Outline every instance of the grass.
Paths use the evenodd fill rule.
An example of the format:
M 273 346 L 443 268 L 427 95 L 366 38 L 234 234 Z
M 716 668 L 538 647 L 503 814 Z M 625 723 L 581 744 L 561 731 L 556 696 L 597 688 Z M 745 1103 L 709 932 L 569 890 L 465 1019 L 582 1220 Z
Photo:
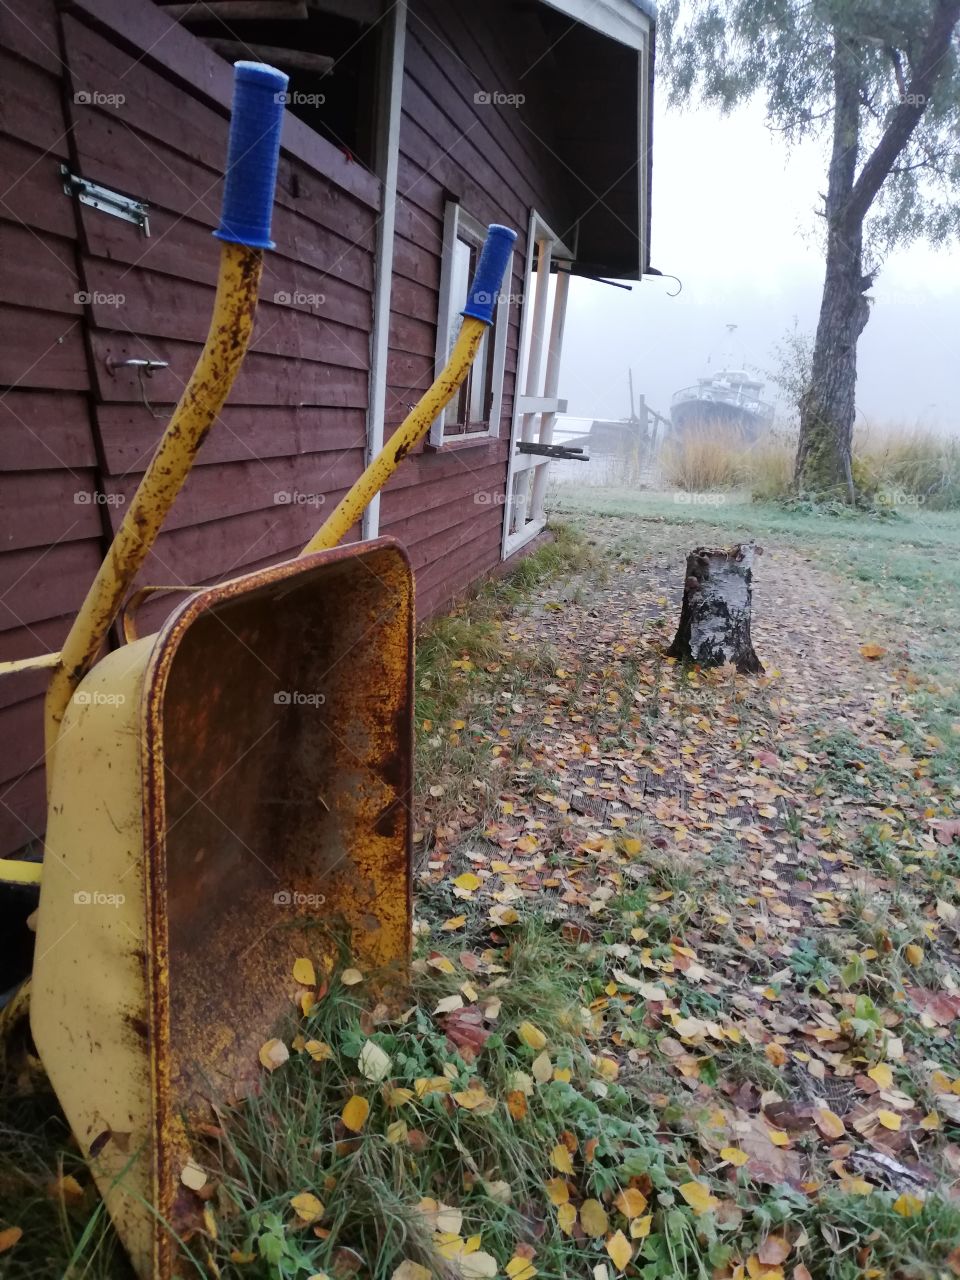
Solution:
M 522 690 L 525 684 L 551 671 L 557 662 L 547 647 L 520 650 L 511 645 L 506 627 L 511 611 L 522 607 L 535 591 L 549 583 L 588 573 L 595 579 L 604 572 L 600 560 L 586 538 L 567 523 L 551 522 L 552 539 L 523 560 L 504 578 L 487 580 L 448 612 L 428 621 L 420 630 L 417 640 L 415 683 L 415 717 L 418 755 L 417 794 L 421 799 L 438 778 L 443 778 L 444 796 L 433 796 L 432 814 L 435 822 L 442 822 L 443 814 L 466 806 L 474 811 L 478 825 L 483 820 L 489 798 L 482 781 L 491 768 L 490 745 L 483 731 L 495 713 L 495 698 L 506 690 Z
M 721 1082 L 789 1095 L 789 1078 L 750 1037 L 698 1047 L 699 1084 L 678 1078 L 670 1021 L 653 1018 L 616 971 L 639 983 L 661 981 L 664 965 L 677 1015 L 734 1024 L 721 995 L 673 970 L 678 946 L 703 947 L 704 923 L 737 903 L 733 844 L 719 837 L 703 855 L 650 845 L 653 823 L 639 811 L 612 838 L 628 856 L 608 909 L 581 925 L 561 925 L 536 897 L 510 906 L 457 895 L 450 875 L 422 887 L 417 900 L 418 950 L 409 985 L 342 981 L 348 957 L 323 979 L 318 1001 L 300 1021 L 276 1030 L 293 1049 L 288 1063 L 263 1077 L 259 1096 L 219 1111 L 201 1153 L 212 1191 L 205 1228 L 189 1244 L 205 1275 L 232 1280 L 395 1280 L 421 1280 L 490 1274 L 524 1280 L 528 1244 L 541 1280 L 589 1279 L 611 1264 L 602 1236 L 619 1229 L 632 1240 L 629 1280 L 730 1280 L 736 1264 L 781 1232 L 795 1245 L 783 1274 L 802 1264 L 816 1280 L 948 1275 L 956 1271 L 960 1208 L 935 1193 L 905 1217 L 894 1192 L 801 1194 L 783 1183 L 757 1189 L 744 1171 L 717 1168 L 716 1146 L 700 1141 L 718 1101 L 703 1086 Z M 951 724 L 960 714 L 952 673 L 960 656 L 960 594 L 952 574 L 960 544 L 960 516 L 923 510 L 885 521 L 852 514 L 838 519 L 730 498 L 707 509 L 633 491 L 564 495 L 565 509 L 633 518 L 600 558 L 586 537 L 560 524 L 553 543 L 422 629 L 417 666 L 419 788 L 436 824 L 456 816 L 467 845 L 484 840 L 484 820 L 502 787 L 491 778 L 506 759 L 516 795 L 560 794 L 549 768 L 528 764 L 530 726 L 512 725 L 511 702 L 556 678 L 557 654 L 521 642 L 518 618 L 548 619 L 610 560 L 639 558 L 652 533 L 669 521 L 672 548 L 753 535 L 791 545 L 849 586 L 852 634 L 873 640 L 888 626 L 919 655 L 903 688 L 916 715 L 901 701 L 889 722 L 933 779 L 946 795 L 959 756 Z M 814 926 L 771 954 L 738 945 L 737 930 L 719 921 L 711 937 L 725 942 L 724 974 L 742 990 L 792 975 L 813 1000 L 831 993 L 850 1041 L 872 1063 L 886 1033 L 881 1013 L 908 976 L 933 981 L 903 955 L 921 929 L 911 914 L 910 848 L 875 813 L 859 832 L 856 865 L 890 878 L 884 895 L 857 880 L 837 906 L 839 923 Z M 0 1258 L 2 1280 L 127 1280 L 129 1271 L 51 1098 L 19 1098 L 6 1081 L 0 1100 L 0 1230 L 12 1221 L 26 1228 L 23 1240 Z M 639 646 L 595 670 L 570 668 L 566 704 L 606 753 L 622 738 L 631 750 L 679 722 L 709 719 L 717 688 L 709 677 L 673 675 Z M 898 784 L 877 752 L 840 725 L 812 723 L 809 746 L 820 762 L 809 776 L 836 811 Z M 575 1237 L 563 1230 L 560 1210 L 566 1195 L 602 1201 L 609 1231 Z M 735 703 L 748 763 L 767 712 L 761 696 L 744 691 Z M 960 871 L 957 850 L 943 847 L 922 866 L 948 899 Z M 724 1197 L 725 1215 L 695 1214 L 681 1191 L 695 1177 Z M 929 1058 L 948 1057 L 953 1047 L 914 1020 L 902 1033 Z M 650 1203 L 637 1236 L 614 1198 L 626 1188 Z M 483 1014 L 480 1040 L 466 1040 L 452 1008 L 458 1000 Z M 543 845 L 561 866 L 565 849 L 542 808 Z M 810 821 L 798 802 L 785 826 L 799 840 Z M 643 676 L 651 679 L 642 712 L 631 698 Z M 602 1051 L 615 1043 L 620 1070 Z

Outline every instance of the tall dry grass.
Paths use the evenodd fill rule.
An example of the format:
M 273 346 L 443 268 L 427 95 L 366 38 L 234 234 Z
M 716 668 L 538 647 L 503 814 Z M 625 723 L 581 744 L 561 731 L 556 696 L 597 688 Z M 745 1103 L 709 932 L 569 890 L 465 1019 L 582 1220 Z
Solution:
M 960 507 L 960 441 L 925 428 L 876 427 L 867 425 L 856 432 L 854 443 L 854 476 L 858 487 L 864 495 L 892 505 L 911 502 L 941 509 Z
M 960 507 L 960 440 L 924 428 L 860 427 L 854 439 L 854 479 L 861 498 L 880 506 L 925 506 L 943 509 Z M 733 431 L 695 431 L 666 443 L 661 460 L 664 479 L 672 486 L 690 493 L 748 488 L 756 500 L 769 501 L 787 497 L 791 491 L 797 440 L 796 431 L 775 428 L 752 444 Z
M 718 429 L 712 430 L 691 430 L 682 436 L 666 441 L 661 454 L 661 468 L 665 479 L 676 488 L 693 493 L 698 493 L 736 488 L 745 482 L 743 441 L 737 432 Z

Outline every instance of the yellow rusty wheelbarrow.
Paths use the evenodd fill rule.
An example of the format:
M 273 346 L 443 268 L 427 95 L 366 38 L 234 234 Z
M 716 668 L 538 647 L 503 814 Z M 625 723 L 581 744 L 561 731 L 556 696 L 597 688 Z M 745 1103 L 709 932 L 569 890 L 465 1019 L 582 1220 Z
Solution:
M 371 966 L 402 964 L 408 956 L 410 920 L 413 586 L 407 554 L 389 538 L 340 548 L 335 545 L 463 382 L 489 323 L 515 233 L 491 227 L 450 361 L 434 384 L 297 559 L 190 593 L 157 634 L 135 639 L 96 661 L 134 580 L 242 362 L 253 326 L 263 251 L 268 247 L 286 76 L 258 63 L 238 63 L 221 226 L 221 267 L 211 328 L 202 355 L 60 653 L 5 667 L 51 669 L 45 712 L 48 815 L 30 1003 L 31 1025 L 41 1058 L 138 1274 L 163 1279 L 176 1271 L 177 1239 L 195 1228 L 200 1203 L 180 1179 L 191 1157 L 190 1122 L 209 1118 L 210 1100 L 239 1098 L 257 1077 L 259 1047 L 292 1005 L 291 960 L 299 954 L 332 954 L 338 930 L 348 935 L 358 961 Z M 0 874 L 22 882 L 37 876 L 34 865 L 7 861 Z

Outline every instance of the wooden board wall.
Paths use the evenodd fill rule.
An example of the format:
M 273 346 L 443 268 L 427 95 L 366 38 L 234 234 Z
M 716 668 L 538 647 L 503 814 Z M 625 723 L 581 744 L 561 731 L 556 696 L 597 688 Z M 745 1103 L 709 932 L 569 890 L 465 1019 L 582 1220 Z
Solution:
M 98 463 L 87 389 L 88 375 L 83 333 L 84 307 L 76 298 L 81 288 L 77 221 L 72 203 L 64 194 L 57 166 L 69 160 L 69 133 L 63 100 L 57 16 L 52 0 L 37 0 L 26 22 L 9 6 L 0 9 L 0 171 L 4 176 L 0 211 L 0 509 L 3 513 L 0 547 L 0 658 L 13 659 L 60 647 L 87 581 L 100 561 L 103 512 L 95 505 L 78 501 L 95 489 Z M 30 675 L 0 680 L 0 853 L 34 842 L 42 834 L 45 817 L 41 722 L 43 676 Z
M 386 414 L 386 430 L 396 425 L 434 376 L 444 205 L 453 196 L 477 220 L 509 224 L 519 232 L 508 291 L 515 298 L 510 308 L 500 435 L 497 439 L 422 451 L 389 484 L 381 503 L 381 532 L 401 538 L 409 547 L 417 575 L 418 612 L 424 617 L 499 563 L 510 429 L 513 411 L 520 330 L 520 306 L 530 210 L 535 207 L 560 234 L 568 229 L 569 207 L 562 164 L 551 153 L 551 104 L 557 91 L 536 67 L 537 49 L 519 28 L 516 6 L 494 0 L 479 6 L 469 0 L 413 0 L 408 11 Z M 477 103 L 477 93 L 523 94 L 523 106 Z
M 58 15 L 53 0 L 39 0 L 29 28 L 8 9 L 0 10 L 0 163 L 8 191 L 0 205 L 0 305 L 5 341 L 0 347 L 0 491 L 4 512 L 0 562 L 0 658 L 16 658 L 58 647 L 198 355 L 211 311 L 219 248 L 211 233 L 218 220 L 232 69 L 147 0 L 90 0 Z M 199 584 L 290 555 L 302 545 L 362 469 L 365 443 L 375 238 L 382 186 L 371 174 L 291 117 L 286 122 L 274 222 L 275 251 L 267 256 L 252 351 L 140 578 L 145 582 Z M 0 853 L 10 852 L 43 832 L 41 676 L 27 676 L 0 683 Z M 105 186 L 149 202 L 150 233 L 65 196 L 59 163 Z M 146 378 L 106 363 L 129 358 L 163 360 L 169 367 Z M 176 597 L 163 597 L 146 620 L 154 625 Z
M 231 68 L 148 0 L 73 0 L 58 12 L 54 0 L 36 0 L 28 24 L 0 5 L 0 166 L 6 190 L 0 206 L 0 497 L 4 511 L 0 559 L 0 659 L 58 648 L 199 352 L 211 308 L 217 263 L 216 226 L 232 76 Z M 361 470 L 365 443 L 379 183 L 367 170 L 287 113 L 274 222 L 277 251 L 268 255 L 252 352 L 141 577 L 145 582 L 199 584 L 284 557 L 300 546 Z M 385 430 L 394 428 L 434 375 L 443 209 L 452 194 L 479 220 L 504 222 L 520 231 L 510 292 L 521 293 L 529 210 L 535 206 L 562 234 L 567 214 L 564 173 L 547 144 L 552 88 L 518 34 L 519 19 L 507 0 L 413 0 L 407 32 Z M 519 335 L 519 305 L 511 306 L 500 438 L 409 458 L 382 498 L 381 529 L 409 546 L 416 571 L 419 613 L 432 613 L 498 563 Z M 42 833 L 41 676 L 24 676 L 0 683 L 0 853 L 10 853 Z M 150 234 L 64 195 L 59 165 L 149 204 Z M 523 109 L 476 104 L 477 91 L 526 94 Z M 149 379 L 107 363 L 132 358 L 166 361 Z M 147 618 L 154 624 L 173 599 L 166 597 Z

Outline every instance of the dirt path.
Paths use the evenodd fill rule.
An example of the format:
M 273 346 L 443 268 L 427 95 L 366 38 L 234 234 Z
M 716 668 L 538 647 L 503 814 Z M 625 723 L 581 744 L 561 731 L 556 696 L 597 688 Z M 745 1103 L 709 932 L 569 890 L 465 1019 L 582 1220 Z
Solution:
M 865 1196 L 878 1187 L 905 1193 L 954 1182 L 960 1172 L 960 1063 L 955 1036 L 960 1007 L 957 943 L 960 859 L 954 845 L 939 843 L 930 820 L 948 815 L 948 790 L 906 697 L 917 684 L 897 637 L 871 634 L 869 613 L 848 607 L 839 584 L 787 546 L 767 547 L 755 573 L 754 641 L 767 673 L 761 678 L 682 670 L 661 656 L 678 618 L 687 530 L 653 522 L 600 519 L 580 523 L 598 546 L 604 571 L 555 584 L 506 620 L 501 658 L 479 696 L 459 709 L 461 732 L 489 762 L 452 807 L 449 784 L 423 817 L 429 857 L 421 879 L 427 910 L 462 899 L 485 909 L 480 925 L 512 922 L 530 903 L 565 921 L 570 937 L 607 941 L 606 985 L 592 1005 L 598 1040 L 667 1107 L 693 1107 L 692 1160 L 736 1147 L 748 1153 L 754 1180 L 809 1189 L 827 1183 Z M 541 654 L 539 679 L 531 679 L 529 659 Z

